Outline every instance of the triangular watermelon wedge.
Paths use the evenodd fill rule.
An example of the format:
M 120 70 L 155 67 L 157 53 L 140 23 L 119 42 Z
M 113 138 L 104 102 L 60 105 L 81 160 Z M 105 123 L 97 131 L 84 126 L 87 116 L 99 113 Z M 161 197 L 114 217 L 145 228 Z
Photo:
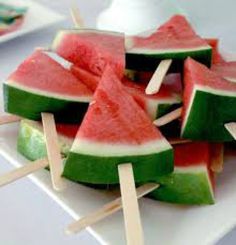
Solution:
M 121 83 L 110 67 L 107 67 L 105 71 L 94 95 L 94 99 L 91 103 L 78 132 L 66 162 L 64 171 L 64 175 L 71 180 L 95 184 L 114 184 L 119 182 L 117 166 L 122 163 L 132 162 L 133 166 L 135 181 L 138 182 L 150 181 L 158 175 L 163 175 L 173 171 L 173 153 L 172 148 L 168 142 L 154 126 L 145 113 L 134 100 L 126 91 Z
M 66 69 L 61 65 L 46 54 L 39 50 L 36 51 L 30 56 L 18 67 L 16 71 L 11 74 L 4 84 L 4 93 L 5 111 L 26 118 L 34 120 L 41 120 L 41 112 L 49 112 L 53 113 L 57 121 L 64 122 L 80 122 L 87 109 L 88 104 L 92 97 L 92 92 L 82 83 Z
M 211 56 L 212 50 L 206 41 L 197 35 L 192 28 L 185 17 L 181 15 L 175 15 L 168 21 L 157 29 L 156 31 L 149 35 L 145 35 L 126 37 L 126 68 L 136 70 L 141 70 L 151 71 L 155 70 L 160 61 L 166 59 L 173 59 L 173 63 L 170 70 L 179 72 L 182 71 L 183 61 L 189 56 L 208 66 L 212 65 L 211 64 Z
M 161 188 L 159 188 L 151 193 L 151 197 L 158 200 L 174 203 L 195 205 L 198 204 L 214 204 L 214 194 L 215 178 L 214 174 L 211 169 L 212 161 L 217 158 L 219 154 L 222 154 L 222 147 L 218 147 L 213 144 L 210 144 L 206 142 L 191 142 L 193 143 L 180 144 L 174 146 L 174 172 L 169 175 L 157 177 L 156 181 L 161 184 Z M 214 156 L 212 153 L 212 149 L 214 146 Z
M 76 29 L 72 30 L 62 30 L 58 32 L 53 42 L 51 49 L 59 55 L 65 59 L 82 68 L 91 72 L 96 75 L 102 75 L 107 64 L 109 64 L 120 78 L 123 76 L 125 65 L 125 52 L 124 35 L 121 33 L 112 32 L 95 30 L 89 29 Z
M 236 121 L 236 83 L 228 81 L 220 75 L 194 60 L 190 58 L 185 61 L 184 78 L 183 113 L 182 116 L 182 127 L 181 131 L 182 137 L 197 140 L 205 140 L 218 142 L 227 141 L 231 141 L 234 139 L 225 128 L 223 124 Z

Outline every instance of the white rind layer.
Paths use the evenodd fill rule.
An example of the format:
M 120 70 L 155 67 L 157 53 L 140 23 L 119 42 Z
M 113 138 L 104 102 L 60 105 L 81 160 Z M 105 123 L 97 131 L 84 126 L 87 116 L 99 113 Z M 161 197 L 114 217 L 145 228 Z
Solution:
M 96 142 L 80 138 L 75 140 L 71 148 L 71 152 L 79 154 L 91 155 L 104 157 L 123 156 L 131 156 L 146 155 L 158 153 L 172 148 L 166 139 L 156 140 L 150 141 L 146 143 L 138 145 L 124 144 L 114 144 L 110 143 Z
M 56 50 L 58 46 L 61 42 L 61 41 L 64 36 L 64 35 L 72 33 L 78 34 L 83 33 L 91 33 L 103 35 L 105 34 L 106 35 L 121 37 L 124 37 L 124 35 L 123 33 L 107 31 L 101 31 L 93 29 L 73 29 L 69 30 L 60 30 L 57 34 L 54 40 L 53 39 L 52 47 L 51 45 L 52 50 Z
M 174 173 L 181 173 L 192 174 L 199 173 L 208 172 L 208 170 L 206 166 L 206 163 L 204 162 L 200 163 L 198 163 L 198 166 L 189 166 L 175 167 L 174 169 Z
M 30 88 L 27 86 L 22 85 L 16 82 L 17 81 L 8 80 L 4 82 L 6 83 L 5 84 L 11 87 L 25 91 L 36 95 L 40 95 L 45 97 L 49 97 L 66 101 L 82 102 L 86 102 L 88 103 L 92 100 L 92 96 L 73 96 L 56 93 L 52 92 L 48 92 L 40 90 L 41 89 Z
M 134 45 L 132 41 L 133 40 L 126 39 L 125 43 L 126 51 L 127 53 L 142 54 L 158 54 L 179 53 L 192 52 L 199 51 L 210 50 L 211 48 L 209 45 L 196 47 L 192 48 L 181 48 L 171 49 L 165 48 L 161 49 L 147 48 L 137 48 L 133 47 Z
M 173 173 L 178 174 L 197 174 L 201 173 L 206 175 L 207 180 L 209 188 L 211 193 L 212 199 L 214 199 L 214 192 L 213 188 L 208 171 L 208 169 L 206 165 L 207 164 L 203 162 L 198 164 L 200 165 L 198 166 L 194 166 L 188 167 L 190 166 L 182 167 L 175 167 Z
M 185 128 L 191 111 L 193 102 L 197 91 L 201 92 L 205 92 L 213 95 L 226 96 L 231 97 L 235 97 L 236 99 L 236 90 L 235 92 L 233 91 L 225 90 L 215 89 L 208 86 L 199 85 L 195 85 L 192 91 L 190 102 L 188 105 L 185 116 L 183 119 L 181 130 L 181 136 L 183 133 Z

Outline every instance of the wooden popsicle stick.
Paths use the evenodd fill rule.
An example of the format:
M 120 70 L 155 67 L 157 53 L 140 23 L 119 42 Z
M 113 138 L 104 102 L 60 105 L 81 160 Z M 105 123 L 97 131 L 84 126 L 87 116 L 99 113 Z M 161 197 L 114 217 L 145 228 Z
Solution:
M 74 24 L 76 28 L 84 28 L 84 23 L 82 18 L 80 14 L 80 12 L 76 4 L 74 3 L 70 9 L 70 13 Z
M 61 158 L 60 152 L 60 148 L 58 143 L 56 127 L 54 118 L 53 114 L 49 113 L 41 113 L 44 132 L 45 137 L 46 141 L 46 145 L 51 176 L 53 187 L 56 190 L 61 190 L 65 188 L 65 184 L 61 176 L 62 176 L 63 170 L 63 162 Z
M 159 127 L 167 124 L 177 119 L 181 116 L 182 111 L 182 107 L 179 108 L 159 118 L 154 121 L 153 122 L 154 125 Z
M 222 172 L 223 168 L 224 160 L 224 144 L 222 143 L 215 143 L 211 144 L 211 162 L 210 166 L 211 170 L 215 173 L 219 173 Z
M 44 168 L 48 166 L 48 160 L 46 159 L 42 159 L 29 163 L 25 165 L 24 166 L 13 170 L 8 173 L 1 176 L 0 177 L 0 187 L 1 187 L 8 184 L 13 182 L 34 172 L 40 169 Z
M 159 64 L 152 77 L 147 86 L 145 91 L 146 93 L 146 94 L 150 95 L 154 94 L 158 92 L 165 77 L 167 72 L 169 69 L 172 62 L 172 59 L 165 59 L 167 60 L 162 60 Z
M 173 139 L 167 139 L 170 144 L 173 145 L 179 144 L 183 144 L 187 143 L 192 142 L 191 140 L 187 139 L 175 138 L 171 138 Z
M 1 115 L 0 118 L 0 125 L 4 125 L 5 124 L 17 122 L 21 120 L 21 118 L 17 116 L 13 115 Z
M 73 234 L 78 232 L 86 228 L 87 227 L 92 225 L 116 212 L 122 208 L 122 204 L 121 199 L 120 197 L 105 205 L 101 208 L 90 214 L 84 217 L 79 220 L 72 223 L 66 228 L 66 233 L 69 234 Z M 153 191 L 154 190 L 159 187 L 159 184 L 155 183 L 148 183 L 141 186 L 136 189 L 138 199 Z
M 127 244 L 130 245 L 144 245 L 143 231 L 142 227 L 137 198 L 137 195 L 135 187 L 132 164 L 130 163 L 122 164 L 118 165 L 118 170 L 120 183 L 121 195 L 123 210 L 125 224 L 126 236 Z
M 136 191 L 135 186 L 132 165 L 130 164 L 120 164 L 118 167 L 120 182 L 122 201 L 124 209 L 124 215 L 126 231 L 127 245 L 139 245 L 144 244 L 142 227 L 137 199 Z M 78 8 L 72 6 L 71 10 L 71 14 L 76 27 L 84 27 L 83 21 L 80 15 Z
M 236 123 L 234 122 L 229 122 L 231 123 L 227 123 L 224 125 L 225 127 L 234 139 L 236 140 Z

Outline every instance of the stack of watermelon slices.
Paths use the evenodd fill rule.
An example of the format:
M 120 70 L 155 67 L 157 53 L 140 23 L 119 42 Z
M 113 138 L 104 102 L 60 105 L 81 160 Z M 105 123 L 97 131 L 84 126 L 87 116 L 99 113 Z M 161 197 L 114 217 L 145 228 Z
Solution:
M 117 164 L 132 162 L 136 184 L 154 181 L 162 186 L 151 194 L 152 198 L 163 201 L 186 204 L 214 204 L 215 175 L 212 170 L 211 165 L 222 152 L 222 148 L 218 148 L 212 143 L 202 141 L 223 141 L 232 139 L 222 126 L 225 121 L 236 119 L 231 109 L 227 108 L 226 112 L 222 113 L 223 106 L 234 100 L 234 86 L 228 81 L 233 81 L 234 75 L 218 52 L 218 41 L 214 39 L 203 40 L 194 31 L 184 16 L 176 15 L 152 34 L 129 37 L 116 33 L 92 30 L 65 30 L 58 32 L 50 49 L 71 63 L 69 70 L 41 51 L 37 51 L 22 63 L 18 68 L 7 80 L 4 85 L 5 111 L 25 117 L 21 122 L 18 140 L 18 150 L 31 161 L 46 156 L 46 148 L 41 123 L 31 120 L 40 120 L 42 111 L 52 112 L 56 117 L 61 153 L 66 157 L 64 175 L 67 179 L 86 184 L 119 184 Z M 186 143 L 172 147 L 159 130 L 153 126 L 151 121 L 182 105 L 184 106 L 182 120 L 178 120 L 170 127 L 182 127 L 181 136 L 198 142 Z M 145 95 L 145 87 L 159 62 L 169 57 L 174 61 L 170 71 L 175 71 L 177 74 L 168 74 L 158 94 L 152 95 Z M 201 115 L 205 116 L 204 123 L 215 124 L 214 129 L 218 130 L 219 134 L 207 129 L 201 121 Z M 217 121 L 214 116 L 215 104 L 219 104 Z M 203 92 L 207 92 L 208 101 L 204 97 Z M 168 135 L 172 136 L 172 130 L 168 130 Z M 223 94 L 222 89 L 231 91 Z M 208 70 L 212 63 L 212 70 Z M 201 98 L 195 97 L 199 93 Z M 223 164 L 219 159 L 219 165 Z M 198 106 L 203 103 L 203 107 Z

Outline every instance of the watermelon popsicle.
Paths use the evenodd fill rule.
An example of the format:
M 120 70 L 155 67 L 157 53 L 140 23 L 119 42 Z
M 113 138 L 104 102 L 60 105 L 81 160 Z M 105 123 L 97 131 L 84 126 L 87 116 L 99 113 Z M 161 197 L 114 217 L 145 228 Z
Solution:
M 181 72 L 183 68 L 183 62 L 187 57 L 191 57 L 200 62 L 210 67 L 211 63 L 212 49 L 210 45 L 203 39 L 197 35 L 185 17 L 181 15 L 175 15 L 168 21 L 161 26 L 156 31 L 149 35 L 131 36 L 126 37 L 126 68 L 133 70 L 144 71 L 155 71 L 160 61 L 167 59 L 173 59 L 173 63 L 170 69 L 175 72 Z
M 169 68 L 175 72 L 181 72 L 183 68 L 183 62 L 187 57 L 191 57 L 208 66 L 212 65 L 211 64 L 212 49 L 205 40 L 199 37 L 194 31 L 184 16 L 180 15 L 175 15 L 168 21 L 161 26 L 154 32 L 152 34 L 136 36 L 126 37 L 126 68 L 134 70 L 149 71 L 155 71 L 146 89 L 146 94 L 153 94 L 158 92 L 161 84 Z
M 183 204 L 199 205 L 206 204 L 214 204 L 214 193 L 215 179 L 213 171 L 211 169 L 211 165 L 214 160 L 218 158 L 218 155 L 222 155 L 222 148 L 218 147 L 217 148 L 214 144 L 210 144 L 206 142 L 194 142 L 192 143 L 180 144 L 174 146 L 174 166 L 175 164 L 174 172 L 169 175 L 161 177 L 157 177 L 156 181 L 160 183 L 161 187 L 150 194 L 152 198 L 163 201 L 168 202 Z M 213 156 L 211 148 L 216 148 L 216 153 Z
M 3 87 L 4 91 L 4 103 L 5 111 L 26 118 L 33 120 L 41 120 L 41 112 L 48 112 L 53 113 L 57 121 L 73 123 L 74 122 L 80 122 L 87 109 L 89 102 L 92 97 L 92 92 L 66 69 L 46 54 L 41 51 L 37 50 L 22 63 L 9 77 L 4 83 Z M 77 110 L 77 114 L 75 109 L 75 107 Z
M 103 184 L 114 184 L 119 182 L 117 167 L 118 163 L 133 162 L 134 174 L 136 182 L 150 181 L 152 179 L 153 171 L 162 175 L 172 171 L 173 166 L 172 157 L 172 148 L 156 128 L 152 124 L 150 120 L 143 111 L 126 91 L 111 69 L 107 68 L 94 95 L 94 99 L 89 108 L 81 125 L 72 147 L 65 165 L 64 176 L 74 181 L 78 181 L 86 183 Z M 98 122 L 102 122 L 102 127 L 98 127 Z
M 95 30 L 89 29 L 73 29 L 71 30 L 63 30 L 59 31 L 53 41 L 51 46 L 51 50 L 55 52 L 60 56 L 69 61 L 77 66 L 82 68 L 98 76 L 102 75 L 106 66 L 106 65 L 110 65 L 114 70 L 119 78 L 122 78 L 123 76 L 125 65 L 125 46 L 124 35 L 121 33 L 112 32 Z
M 185 63 L 184 80 L 184 104 L 182 116 L 182 126 L 181 133 L 182 137 L 197 140 L 205 140 L 219 142 L 232 141 L 233 137 L 231 135 L 226 129 L 224 125 L 230 122 L 234 122 L 236 119 L 236 114 L 234 109 L 236 105 L 236 84 L 225 79 L 220 75 L 215 72 L 210 70 L 205 66 L 197 62 L 190 58 L 188 58 Z
M 47 154 L 51 171 L 50 171 L 54 188 L 57 190 L 64 188 L 63 182 L 61 176 L 63 170 L 63 166 L 60 154 L 60 149 L 58 145 L 57 135 L 54 116 L 62 121 L 79 122 L 83 116 L 87 108 L 89 100 L 93 93 L 83 84 L 78 81 L 71 73 L 58 63 L 41 51 L 36 50 L 31 56 L 27 58 L 7 80 L 3 85 L 4 93 L 4 101 L 5 111 L 24 117 L 31 119 L 38 120 L 42 118 L 43 126 L 46 140 Z M 72 113 L 75 106 L 80 108 L 79 113 Z

